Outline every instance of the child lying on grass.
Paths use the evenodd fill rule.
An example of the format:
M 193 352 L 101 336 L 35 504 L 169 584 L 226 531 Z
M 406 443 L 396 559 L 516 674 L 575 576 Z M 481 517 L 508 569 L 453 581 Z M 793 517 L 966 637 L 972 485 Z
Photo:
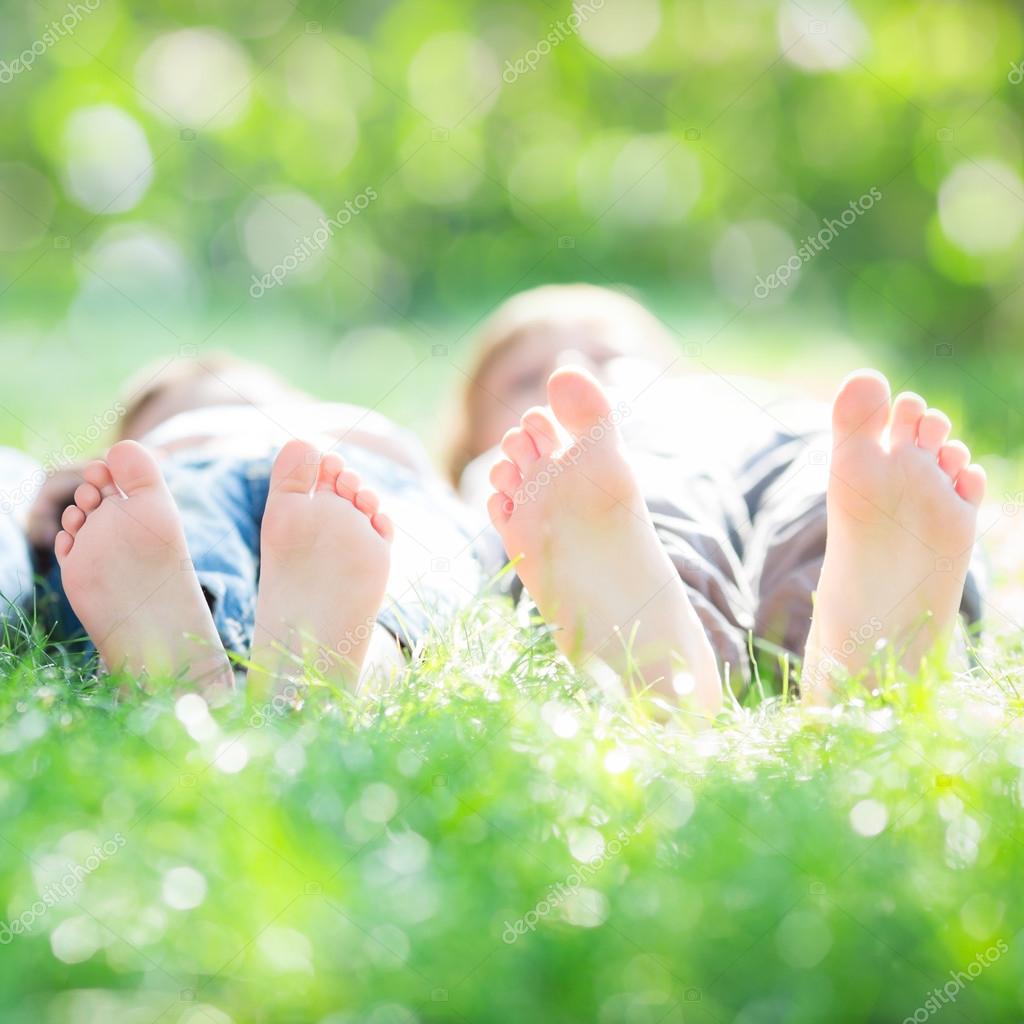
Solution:
M 509 558 L 568 658 L 588 670 L 598 662 L 712 716 L 721 707 L 723 670 L 745 676 L 748 630 L 805 659 L 803 689 L 806 700 L 829 700 L 835 675 L 868 669 L 877 644 L 887 640 L 908 668 L 951 635 L 958 607 L 974 622 L 980 601 L 969 567 L 985 476 L 960 442 L 948 442 L 949 420 L 909 392 L 891 401 L 886 380 L 869 370 L 848 377 L 834 404 L 830 440 L 827 415 L 808 403 L 785 402 L 758 383 L 708 375 L 671 378 L 671 347 L 656 319 L 631 300 L 602 289 L 579 286 L 526 293 L 506 304 L 489 327 L 464 400 L 465 416 L 450 462 L 470 496 L 485 464 L 493 491 L 486 505 Z M 253 689 L 262 694 L 297 673 L 302 659 L 316 659 L 323 673 L 350 684 L 362 671 L 390 668 L 424 633 L 430 614 L 473 600 L 481 577 L 462 510 L 434 476 L 416 444 L 370 412 L 316 402 L 268 376 L 259 388 L 193 363 L 177 383 L 162 380 L 129 409 L 124 433 L 140 436 L 146 447 L 126 440 L 87 470 L 55 543 L 65 591 L 108 666 L 175 674 L 227 686 L 229 675 L 219 645 L 251 656 Z M 344 467 L 340 453 L 385 493 L 384 504 Z M 222 381 L 197 409 L 193 389 L 211 373 Z M 387 567 L 402 543 L 401 570 Z
M 829 412 L 810 403 L 781 400 L 761 383 L 706 374 L 670 377 L 679 356 L 665 358 L 670 343 L 656 318 L 624 296 L 589 286 L 541 288 L 511 299 L 484 331 L 485 343 L 464 398 L 465 417 L 450 464 L 465 493 L 479 495 L 480 466 L 489 468 L 491 519 L 522 580 L 566 655 L 584 667 L 600 661 L 666 694 L 693 694 L 698 707 L 712 714 L 721 703 L 723 667 L 744 672 L 748 630 L 802 658 L 804 699 L 827 701 L 836 675 L 863 673 L 881 641 L 887 641 L 905 667 L 914 670 L 925 652 L 950 640 L 959 607 L 971 623 L 980 615 L 980 595 L 969 569 L 986 476 L 960 441 L 949 441 L 950 420 L 911 392 L 891 399 L 887 380 L 870 370 L 846 378 Z
M 33 569 L 25 524 L 28 501 L 34 488 L 32 478 L 37 466 L 29 459 L 17 451 L 0 448 L 0 628 L 26 612 L 33 593 Z
M 319 401 L 294 390 L 266 369 L 221 356 L 211 361 L 179 361 L 170 372 L 142 374 L 143 388 L 130 387 L 120 440 L 104 460 L 87 465 L 54 542 L 62 587 L 68 601 L 64 633 L 74 635 L 78 618 L 108 668 L 187 678 L 207 689 L 229 687 L 233 681 L 223 649 L 250 659 L 249 688 L 256 698 L 282 689 L 310 663 L 326 678 L 352 687 L 362 674 L 387 674 L 404 664 L 402 651 L 414 649 L 428 629 L 431 615 L 444 614 L 482 586 L 466 514 L 415 440 L 373 411 Z M 400 526 L 380 509 L 382 492 Z

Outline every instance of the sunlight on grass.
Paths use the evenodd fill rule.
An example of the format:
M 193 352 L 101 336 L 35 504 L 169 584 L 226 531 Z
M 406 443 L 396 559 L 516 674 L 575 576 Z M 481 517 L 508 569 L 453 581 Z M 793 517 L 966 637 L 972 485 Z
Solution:
M 780 697 L 752 695 L 706 732 L 647 720 L 637 706 L 614 703 L 564 667 L 547 636 L 514 619 L 495 599 L 434 639 L 421 662 L 393 692 L 367 702 L 311 684 L 301 709 L 254 718 L 243 700 L 212 712 L 199 697 L 144 693 L 130 680 L 94 680 L 75 655 L 55 659 L 30 642 L 3 656 L 0 883 L 6 919 L 0 968 L 8 998 L 4 1021 L 180 1020 L 429 1021 L 437 1020 L 782 1021 L 905 1019 L 947 978 L 992 947 L 992 963 L 958 1000 L 971 1019 L 997 1020 L 1019 998 L 1021 911 L 1011 900 L 1024 868 L 1019 825 L 1024 788 L 1020 647 L 1000 647 L 997 665 L 955 675 L 927 666 L 918 678 L 891 678 L 884 697 L 866 695 L 833 712 L 811 711 Z M 765 678 L 766 695 L 780 689 L 781 679 Z

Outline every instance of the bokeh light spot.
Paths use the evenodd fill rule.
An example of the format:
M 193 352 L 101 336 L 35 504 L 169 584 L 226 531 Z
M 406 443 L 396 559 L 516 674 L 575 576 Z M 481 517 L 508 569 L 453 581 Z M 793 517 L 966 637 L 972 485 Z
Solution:
M 166 121 L 194 128 L 219 128 L 234 124 L 244 115 L 249 105 L 251 69 L 249 59 L 244 50 L 228 36 L 214 30 L 190 28 L 160 36 L 141 56 L 136 67 L 136 84 L 156 115 Z
M 63 132 L 64 180 L 68 193 L 80 205 L 91 212 L 101 214 L 117 214 L 134 208 L 148 191 L 154 176 L 153 155 L 143 130 L 136 120 L 116 106 L 106 104 L 79 109 L 69 119 Z
M 996 158 L 960 162 L 942 183 L 938 196 L 939 217 L 943 232 L 959 248 L 972 255 L 985 255 L 1007 249 L 1018 241 L 1024 228 L 1024 182 L 1018 174 Z

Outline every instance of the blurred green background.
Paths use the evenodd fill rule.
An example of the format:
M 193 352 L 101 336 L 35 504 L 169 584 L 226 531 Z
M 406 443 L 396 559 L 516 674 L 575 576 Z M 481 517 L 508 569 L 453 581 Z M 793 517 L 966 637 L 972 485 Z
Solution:
M 271 361 L 319 392 L 372 405 L 431 434 L 481 317 L 507 294 L 541 282 L 581 280 L 631 287 L 677 330 L 688 371 L 764 370 L 826 394 L 849 368 L 869 360 L 949 409 L 983 456 L 1013 453 L 1021 446 L 1024 191 L 1020 126 L 1024 49 L 1020 9 L 1011 2 L 946 3 L 718 0 L 596 0 L 588 4 L 378 1 L 372 4 L 271 0 L 90 0 L 80 3 L 31 0 L 0 11 L 0 298 L 6 366 L 0 439 L 38 452 L 57 447 L 108 409 L 121 378 L 149 358 L 227 347 Z M 874 188 L 882 197 L 764 299 L 754 287 L 794 255 L 802 241 Z
M 225 348 L 268 361 L 319 394 L 373 406 L 416 428 L 434 445 L 482 317 L 508 294 L 543 282 L 583 280 L 632 288 L 675 330 L 686 372 L 762 372 L 826 396 L 845 371 L 868 361 L 945 407 L 997 480 L 995 503 L 1022 489 L 1024 237 L 1022 12 L 1016 3 L 882 0 L 599 0 L 564 2 L 257 0 L 29 0 L 0 7 L 0 439 L 45 457 L 94 445 L 123 379 L 145 362 Z M 250 729 L 242 707 L 208 718 L 81 679 L 79 668 L 0 657 L 0 901 L 9 920 L 31 907 L 56 870 L 122 830 L 130 842 L 75 896 L 0 950 L 0 1020 L 15 1022 L 391 1024 L 541 1020 L 638 1024 L 900 1020 L 998 938 L 1013 950 L 941 1018 L 999 1022 L 1020 1016 L 1024 959 L 1019 903 L 1021 763 L 1019 587 L 990 607 L 995 628 L 1013 635 L 987 675 L 1013 699 L 929 673 L 896 704 L 838 717 L 829 729 L 794 708 L 693 740 L 612 718 L 506 615 L 482 605 L 415 669 L 406 687 L 368 710 L 336 700 L 268 729 Z M 501 933 L 620 823 L 637 827 L 634 840 L 568 911 L 510 949 Z M 804 240 L 875 190 L 880 198 L 837 231 L 828 251 L 799 257 Z M 1015 574 L 1023 556 L 1014 502 L 1001 520 L 1000 565 Z M 792 280 L 758 298 L 756 288 L 797 254 Z

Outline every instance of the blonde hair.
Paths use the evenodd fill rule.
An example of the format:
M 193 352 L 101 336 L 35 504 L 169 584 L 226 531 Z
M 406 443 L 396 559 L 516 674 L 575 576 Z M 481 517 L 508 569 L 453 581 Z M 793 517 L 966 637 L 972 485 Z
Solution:
M 480 384 L 497 362 L 523 340 L 528 333 L 540 327 L 565 327 L 596 322 L 606 329 L 612 328 L 625 343 L 624 348 L 637 355 L 655 358 L 672 358 L 679 354 L 666 328 L 647 308 L 623 292 L 588 284 L 543 285 L 518 294 L 505 301 L 482 326 L 476 341 L 476 353 L 461 392 L 444 463 L 450 478 L 457 485 L 467 465 L 485 450 L 478 439 L 478 428 L 483 408 L 489 397 Z
M 123 409 L 118 428 L 118 439 L 134 438 L 137 425 L 144 413 L 175 389 L 213 384 L 224 393 L 223 404 L 249 403 L 259 404 L 267 401 L 269 396 L 277 398 L 296 394 L 289 384 L 274 371 L 260 364 L 223 352 L 214 352 L 200 357 L 178 358 L 169 363 L 165 360 L 152 363 L 134 374 L 123 387 L 120 404 Z

